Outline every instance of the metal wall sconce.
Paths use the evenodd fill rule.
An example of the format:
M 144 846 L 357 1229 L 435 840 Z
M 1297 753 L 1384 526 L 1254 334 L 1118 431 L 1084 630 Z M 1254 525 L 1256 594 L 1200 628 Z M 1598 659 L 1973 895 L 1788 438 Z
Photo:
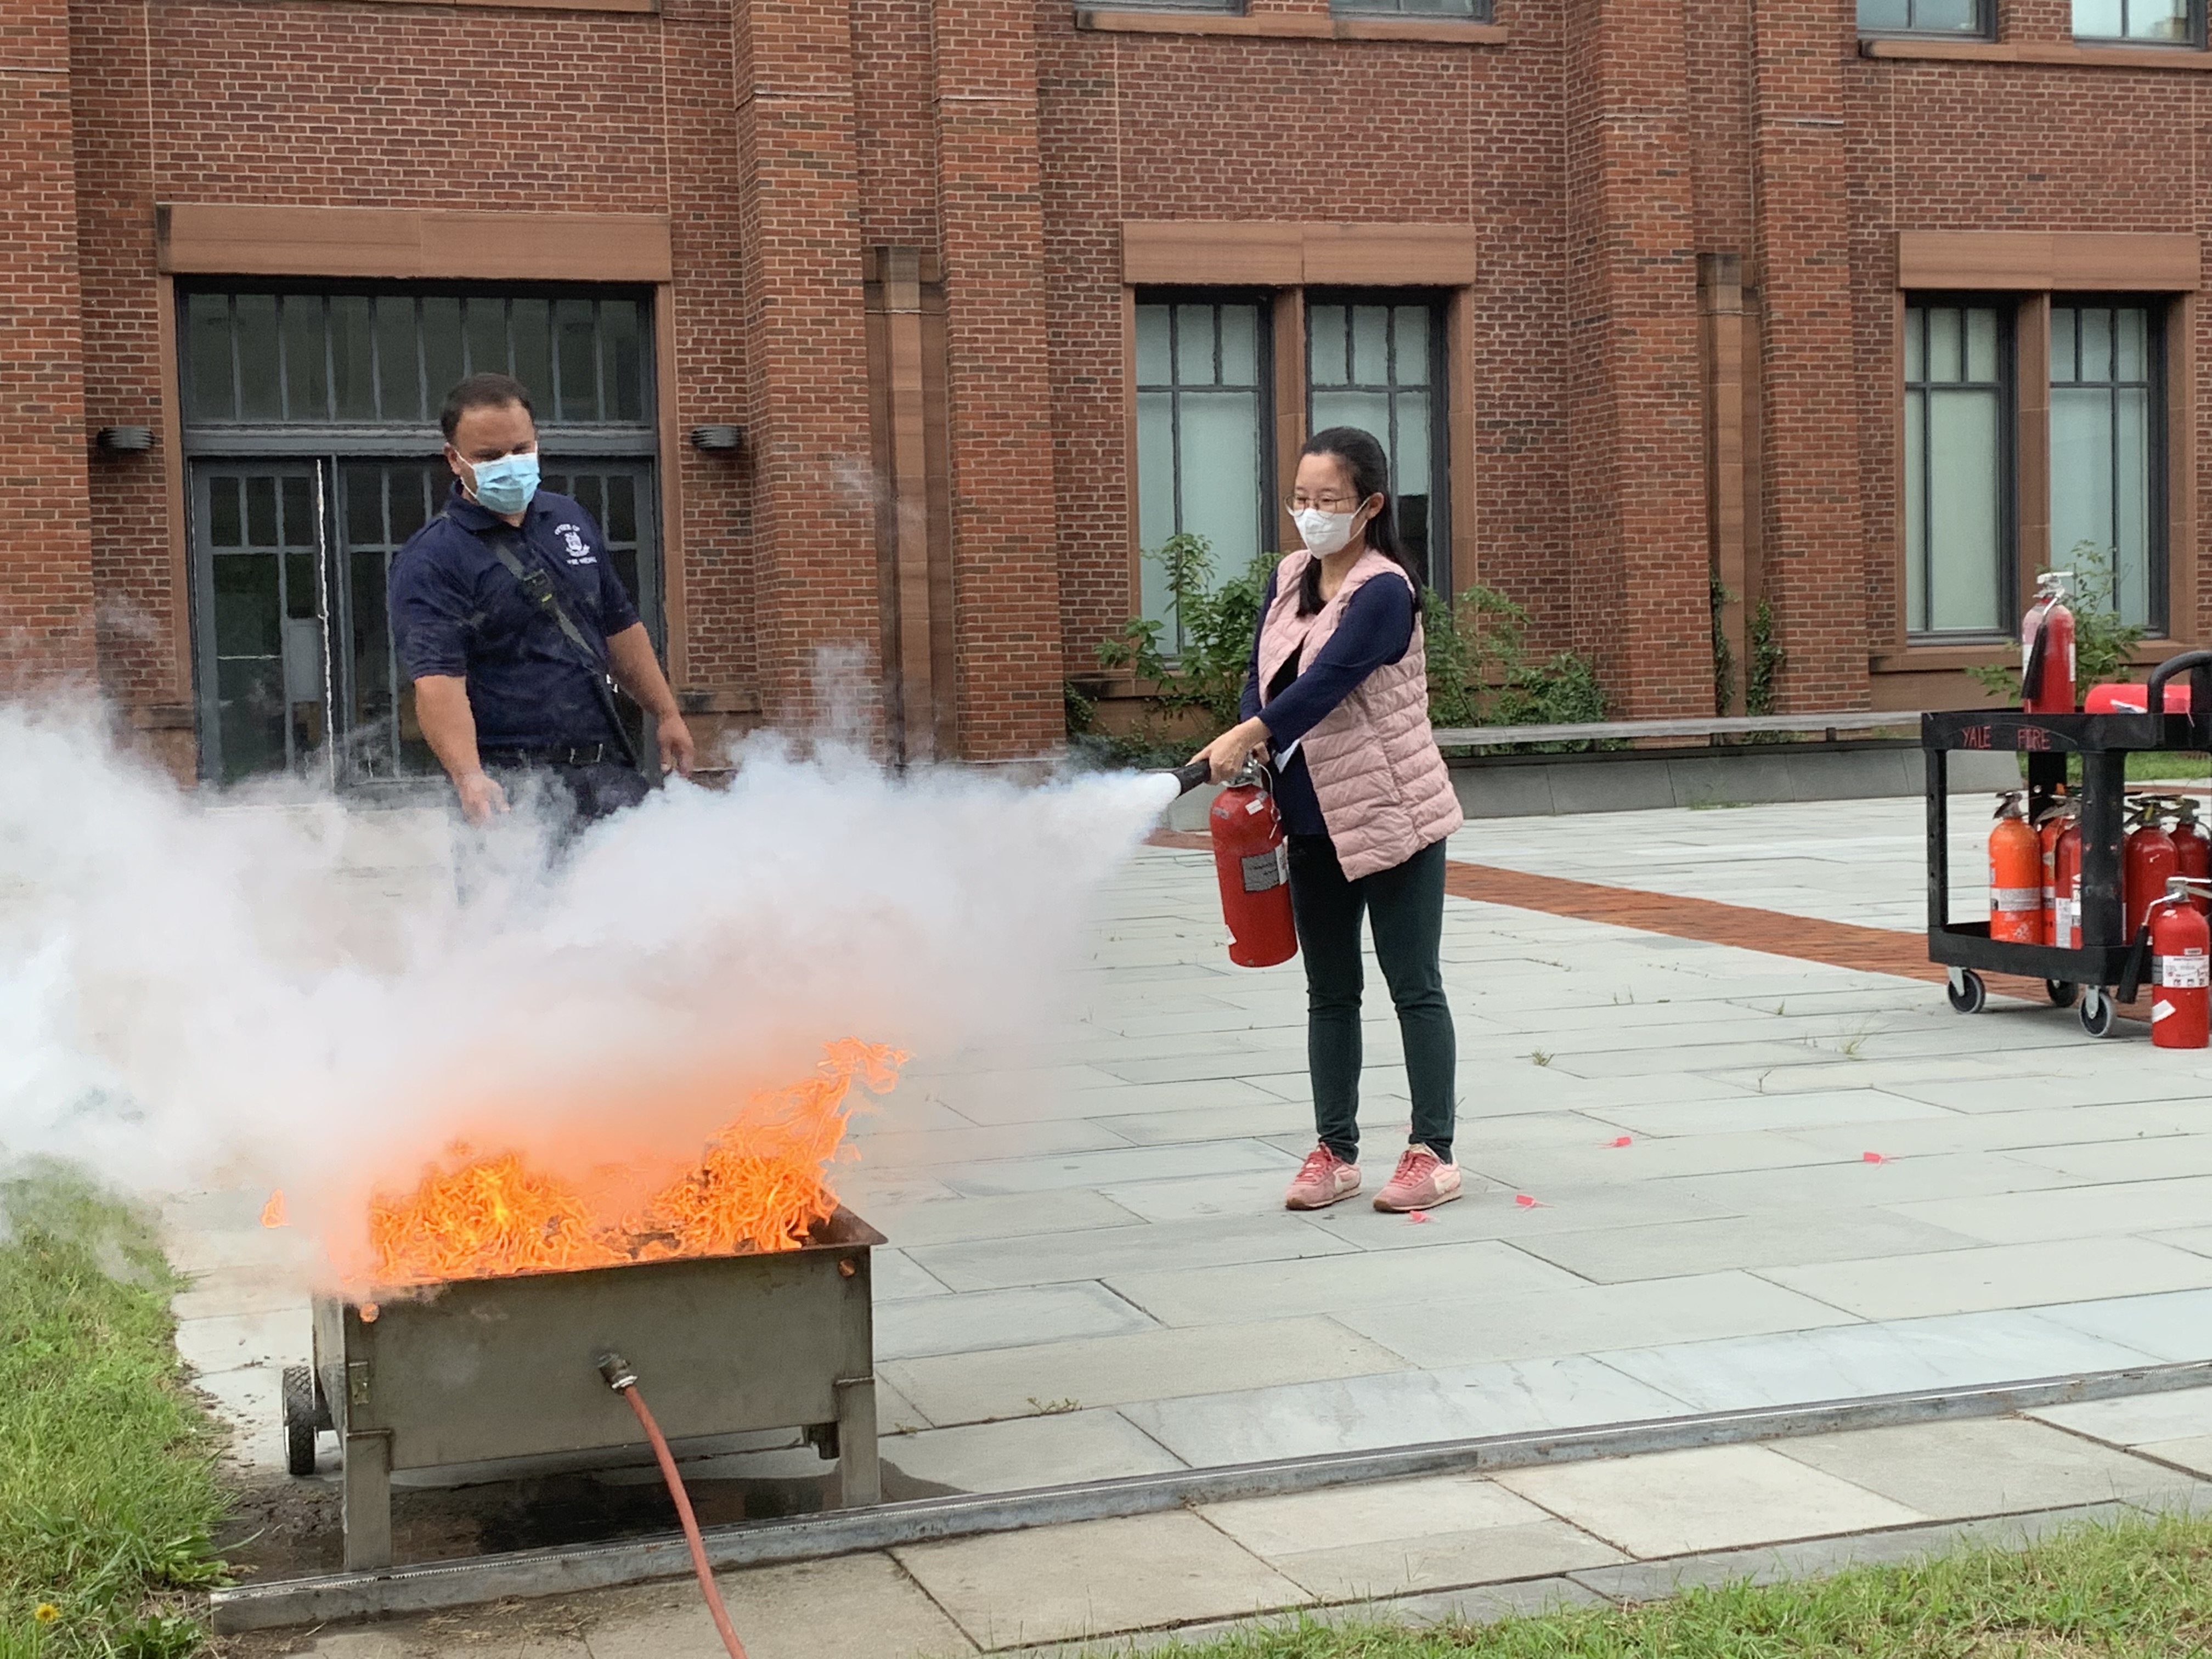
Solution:
M 738 451 L 743 443 L 743 428 L 733 424 L 709 424 L 693 427 L 690 434 L 690 441 L 696 448 L 709 453 L 726 453 Z
M 151 428 L 141 426 L 115 426 L 99 428 L 95 439 L 96 446 L 103 453 L 119 455 L 149 452 L 154 447 L 155 435 Z

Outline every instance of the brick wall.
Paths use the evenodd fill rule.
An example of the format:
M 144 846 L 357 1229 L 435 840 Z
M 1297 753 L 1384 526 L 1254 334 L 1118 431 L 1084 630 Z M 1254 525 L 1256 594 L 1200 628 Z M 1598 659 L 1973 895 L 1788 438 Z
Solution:
M 82 336 L 83 313 L 76 235 L 78 195 L 70 92 L 69 13 L 66 0 L 11 0 L 8 28 L 0 37 L 0 247 L 7 250 L 0 283 L 0 514 L 6 532 L 0 553 L 0 687 L 87 675 L 95 663 Z
M 1750 587 L 1772 600 L 1788 657 L 1783 708 L 1847 708 L 1906 696 L 1871 666 L 1901 639 L 1893 233 L 1925 228 L 2208 230 L 2195 164 L 2212 75 L 2055 64 L 1860 58 L 1850 0 L 1496 0 L 1504 44 L 1079 30 L 1068 0 L 666 0 L 658 15 L 270 0 L 15 0 L 0 57 L 1 378 L 9 550 L 0 571 L 0 638 L 43 672 L 97 666 L 110 693 L 156 726 L 190 702 L 179 463 L 171 454 L 86 462 L 91 427 L 163 423 L 167 342 L 152 232 L 159 201 L 665 212 L 677 265 L 662 315 L 674 368 L 672 424 L 743 422 L 741 457 L 665 453 L 678 509 L 672 662 L 699 708 L 814 720 L 817 647 L 853 645 L 851 717 L 876 730 L 882 592 L 862 273 L 869 246 L 921 247 L 941 262 L 951 501 L 944 531 L 958 670 L 949 683 L 963 753 L 993 760 L 1049 748 L 1059 731 L 1058 686 L 1130 612 L 1133 550 L 1119 225 L 1126 219 L 1372 221 L 1465 225 L 1477 250 L 1465 340 L 1459 578 L 1500 586 L 1533 611 L 1534 647 L 1589 653 L 1621 714 L 1698 713 L 1711 692 L 1698 255 L 1740 255 L 1747 298 Z M 2068 0 L 2003 0 L 2007 42 L 2064 43 Z M 1252 0 L 1255 19 L 1326 19 L 1326 0 Z M 2212 438 L 2197 423 L 2191 476 L 2212 487 Z M 2212 634 L 2212 581 L 2177 631 Z M 2192 397 L 2201 407 L 2212 340 L 2197 339 Z

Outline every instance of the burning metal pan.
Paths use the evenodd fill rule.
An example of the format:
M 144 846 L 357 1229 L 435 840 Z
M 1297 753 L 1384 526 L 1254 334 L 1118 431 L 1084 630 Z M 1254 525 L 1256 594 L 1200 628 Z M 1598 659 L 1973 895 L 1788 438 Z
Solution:
M 343 1443 L 344 1565 L 349 1571 L 391 1565 L 390 1484 L 393 1472 L 645 1446 L 633 1413 L 598 1370 L 602 1356 L 618 1351 L 649 1389 L 655 1415 L 672 1440 L 799 1427 L 823 1457 L 838 1459 L 838 1504 L 848 1508 L 880 1499 L 872 1364 L 871 1252 L 884 1237 L 842 1206 L 794 1250 L 654 1261 L 610 1267 L 452 1281 L 365 1307 L 333 1295 L 314 1300 L 313 1370 L 287 1376 L 285 1423 L 295 1474 L 312 1468 L 314 1431 L 330 1427 Z

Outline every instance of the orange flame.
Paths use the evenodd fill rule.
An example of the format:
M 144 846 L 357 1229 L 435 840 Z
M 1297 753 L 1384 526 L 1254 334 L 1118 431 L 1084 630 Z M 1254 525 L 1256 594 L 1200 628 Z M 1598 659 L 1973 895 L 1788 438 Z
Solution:
M 282 1189 L 273 1190 L 262 1211 L 259 1218 L 262 1227 L 271 1229 L 280 1228 L 288 1224 L 284 1196 Z
M 456 1166 L 430 1172 L 405 1197 L 372 1196 L 368 1220 L 374 1282 L 388 1286 L 584 1268 L 683 1256 L 792 1249 L 837 1207 L 824 1174 L 847 1127 L 844 1103 L 856 1078 L 877 1093 L 891 1088 L 905 1054 L 849 1038 L 830 1045 L 816 1076 L 784 1090 L 759 1094 L 708 1143 L 699 1166 L 666 1185 L 633 1214 L 604 1217 L 585 1193 L 531 1168 L 514 1152 L 480 1157 L 459 1143 L 447 1150 Z

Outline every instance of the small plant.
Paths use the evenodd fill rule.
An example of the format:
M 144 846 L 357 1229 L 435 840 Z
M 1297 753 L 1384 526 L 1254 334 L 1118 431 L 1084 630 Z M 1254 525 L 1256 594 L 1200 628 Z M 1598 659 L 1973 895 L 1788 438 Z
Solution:
M 1070 1396 L 1051 1401 L 1044 1401 L 1036 1396 L 1027 1396 L 1028 1403 L 1041 1415 L 1065 1414 L 1080 1410 L 1080 1401 Z
M 2123 621 L 2114 605 L 2115 577 L 2113 552 L 2086 539 L 2075 544 L 2069 556 L 2075 576 L 2075 592 L 2066 600 L 2075 617 L 2075 701 L 2077 707 L 2090 686 L 2128 678 L 2134 652 L 2147 630 L 2141 625 Z M 2021 695 L 2021 666 L 2016 659 L 1967 668 L 1966 672 L 1988 693 L 2017 703 Z
M 1736 602 L 1739 596 L 1726 586 L 1716 574 L 1710 578 L 1710 600 L 1714 688 L 1714 713 L 1720 717 L 1728 715 L 1735 692 L 1735 658 L 1724 626 L 1725 607 Z
M 1178 532 L 1156 551 L 1169 597 L 1168 618 L 1132 618 L 1096 648 L 1101 667 L 1127 670 L 1147 691 L 1148 713 L 1138 734 L 1121 737 L 1096 731 L 1097 700 L 1073 683 L 1063 688 L 1066 724 L 1075 749 L 1108 764 L 1176 764 L 1189 752 L 1163 732 L 1161 719 L 1202 716 L 1215 732 L 1237 723 L 1263 596 L 1279 554 L 1260 554 L 1243 572 L 1216 585 L 1211 544 L 1200 535 Z M 1582 723 L 1603 720 L 1607 703 L 1593 664 L 1571 651 L 1531 661 L 1524 639 L 1529 613 L 1503 592 L 1477 585 L 1452 602 L 1433 590 L 1423 590 L 1422 611 L 1432 726 L 1457 728 L 1490 725 Z M 1529 745 L 1541 752 L 1589 748 L 1585 741 Z
M 1164 543 L 1157 554 L 1165 577 L 1174 633 L 1159 619 L 1132 619 L 1097 648 L 1098 661 L 1107 668 L 1130 668 L 1139 679 L 1153 683 L 1158 706 L 1171 714 L 1202 709 L 1219 727 L 1235 724 L 1259 620 L 1260 605 L 1276 555 L 1261 554 L 1240 574 L 1214 586 L 1214 559 L 1206 538 L 1180 532 Z
M 1749 659 L 1746 679 L 1745 703 L 1747 714 L 1755 716 L 1773 714 L 1780 677 L 1787 661 L 1786 653 L 1777 638 L 1777 625 L 1770 600 L 1762 597 L 1754 608 L 1748 629 Z
M 1550 1053 L 1540 1050 L 1531 1051 L 1528 1058 L 1534 1064 L 1540 1066 L 1547 1066 L 1553 1062 L 1553 1055 Z

